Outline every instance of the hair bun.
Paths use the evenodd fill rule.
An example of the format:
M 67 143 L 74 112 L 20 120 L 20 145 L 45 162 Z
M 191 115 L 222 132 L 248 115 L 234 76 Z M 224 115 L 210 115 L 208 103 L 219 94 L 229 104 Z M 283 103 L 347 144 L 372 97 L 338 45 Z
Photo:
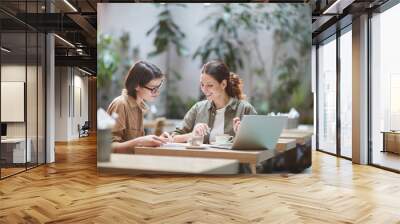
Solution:
M 239 76 L 239 75 L 236 74 L 232 72 L 230 72 L 230 74 L 229 81 L 231 85 L 230 86 L 232 92 L 234 96 L 239 99 L 244 99 L 245 97 L 242 90 L 243 84 L 242 78 L 241 80 Z
M 236 73 L 230 72 L 226 64 L 221 61 L 217 60 L 213 60 L 204 64 L 201 71 L 202 74 L 206 74 L 210 75 L 216 80 L 220 83 L 224 80 L 228 81 L 227 82 L 227 86 L 225 90 L 228 96 L 240 99 L 243 99 L 242 88 L 242 81 Z

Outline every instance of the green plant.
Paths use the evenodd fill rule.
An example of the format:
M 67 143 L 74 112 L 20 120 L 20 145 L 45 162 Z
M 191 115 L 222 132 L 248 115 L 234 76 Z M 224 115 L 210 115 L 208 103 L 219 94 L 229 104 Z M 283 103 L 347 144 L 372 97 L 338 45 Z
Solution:
M 98 48 L 97 71 L 97 98 L 98 96 L 97 103 L 98 107 L 107 108 L 110 100 L 110 95 L 112 95 L 113 78 L 115 73 L 118 69 L 120 61 L 121 60 L 119 54 L 114 50 L 117 48 L 117 44 L 115 40 L 111 36 L 105 35 L 99 35 L 98 38 Z
M 209 29 L 211 34 L 196 50 L 193 56 L 193 59 L 200 58 L 202 63 L 203 64 L 212 59 L 218 59 L 224 61 L 229 68 L 233 71 L 237 71 L 238 69 L 243 68 L 243 57 L 249 53 L 244 42 L 240 39 L 239 34 L 242 24 L 250 25 L 251 14 L 237 12 L 237 7 L 232 4 L 224 4 L 218 5 L 217 11 L 209 14 L 206 18 L 201 21 L 201 23 L 211 22 Z M 250 7 L 246 4 L 239 4 L 243 7 Z
M 115 50 L 115 42 L 111 36 L 105 35 L 100 35 L 98 38 L 98 44 L 97 75 L 97 87 L 102 88 L 106 86 L 110 82 L 112 78 L 112 74 L 118 69 L 118 65 L 120 61 L 120 58 L 118 54 Z
M 181 56 L 185 54 L 187 50 L 185 46 L 181 43 L 185 37 L 185 35 L 174 21 L 170 10 L 171 4 L 165 4 L 161 6 L 162 8 L 161 12 L 157 16 L 158 20 L 156 24 L 147 31 L 146 34 L 148 36 L 153 33 L 155 33 L 155 37 L 153 43 L 156 49 L 148 54 L 149 57 L 153 57 L 161 54 L 166 52 L 169 53 L 171 47 L 175 47 L 175 50 L 178 56 Z M 173 4 L 176 6 L 185 7 L 185 4 Z
M 311 31 L 311 27 L 305 19 L 309 18 L 310 9 L 301 4 L 281 4 L 279 11 L 284 12 L 279 14 L 275 11 L 272 15 L 276 22 L 278 29 L 275 30 L 275 42 L 286 43 L 290 41 L 296 44 L 293 46 L 297 49 L 298 55 L 297 59 L 288 58 L 284 58 L 280 64 L 276 68 L 275 73 L 278 74 L 278 88 L 275 89 L 270 100 L 273 105 L 271 107 L 275 111 L 288 112 L 292 107 L 297 109 L 300 114 L 300 123 L 313 123 L 313 97 L 310 88 L 311 78 L 310 71 L 311 57 L 310 53 L 311 45 L 311 40 L 310 35 Z M 295 59 L 295 63 L 291 62 Z
M 296 71 L 297 65 L 297 60 L 293 58 L 290 58 L 285 61 L 285 63 L 280 67 L 278 75 L 279 85 L 273 93 L 271 99 L 270 98 L 271 107 L 274 110 L 281 112 L 285 112 L 289 111 L 291 106 L 290 104 L 293 94 L 300 84 L 300 80 L 298 78 L 298 74 Z
M 99 35 L 98 40 L 98 84 L 98 107 L 107 108 L 112 99 L 120 94 L 123 87 L 124 89 L 124 78 L 133 62 L 138 60 L 140 52 L 138 46 L 130 47 L 131 38 L 129 32 L 123 32 L 119 37 L 107 35 Z
M 129 32 L 123 32 L 121 36 L 116 40 L 116 45 L 115 49 L 114 49 L 117 54 L 120 55 L 121 60 L 118 66 L 118 71 L 116 71 L 114 76 L 113 77 L 113 82 L 116 86 L 115 85 L 115 89 L 119 90 L 123 88 L 124 88 L 124 84 L 125 76 L 130 68 L 137 59 L 137 55 L 136 57 L 135 54 L 139 54 L 139 50 L 137 46 L 132 48 L 131 47 L 130 45 L 131 39 Z
M 181 7 L 185 7 L 185 4 L 165 4 L 161 6 L 161 12 L 157 15 L 158 20 L 156 24 L 149 29 L 146 34 L 148 36 L 155 33 L 155 36 L 153 42 L 155 49 L 147 55 L 151 57 L 157 56 L 165 53 L 165 59 L 166 69 L 165 74 L 167 81 L 165 91 L 162 95 L 164 96 L 163 102 L 166 104 L 166 116 L 170 118 L 182 118 L 185 112 L 180 109 L 184 103 L 180 96 L 177 93 L 177 89 L 176 84 L 181 80 L 182 76 L 179 72 L 171 68 L 171 56 L 173 48 L 178 56 L 179 57 L 187 54 L 187 49 L 182 43 L 186 35 L 181 30 L 174 20 L 171 13 L 170 7 L 176 6 Z
M 216 6 L 214 11 L 210 13 L 201 23 L 210 23 L 208 38 L 199 46 L 192 58 L 200 58 L 203 63 L 213 59 L 221 59 L 234 71 L 248 69 L 249 86 L 252 91 L 250 100 L 259 113 L 266 113 L 270 111 L 278 111 L 285 112 L 292 107 L 300 107 L 308 114 L 312 114 L 312 104 L 308 104 L 311 94 L 309 86 L 305 84 L 309 82 L 310 74 L 306 73 L 309 63 L 311 44 L 310 38 L 311 28 L 310 23 L 304 20 L 309 17 L 310 11 L 305 4 L 225 4 Z M 273 39 L 274 43 L 271 48 L 272 58 L 264 59 L 261 50 L 258 34 L 267 30 L 273 32 Z M 298 57 L 287 56 L 281 52 L 288 42 L 298 51 Z M 256 78 L 263 81 L 262 83 L 252 80 Z M 245 64 L 252 64 L 251 68 L 246 68 Z M 267 61 L 272 60 L 269 67 Z M 292 96 L 300 93 L 300 96 Z

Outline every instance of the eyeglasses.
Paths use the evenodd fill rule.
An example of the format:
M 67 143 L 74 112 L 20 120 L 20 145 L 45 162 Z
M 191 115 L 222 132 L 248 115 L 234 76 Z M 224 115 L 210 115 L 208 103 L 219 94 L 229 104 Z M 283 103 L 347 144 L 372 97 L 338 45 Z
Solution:
M 152 94 L 156 94 L 160 89 L 163 85 L 164 81 L 163 79 L 160 84 L 161 85 L 159 85 L 156 87 L 151 88 L 146 86 L 142 87 L 149 90 L 150 90 Z

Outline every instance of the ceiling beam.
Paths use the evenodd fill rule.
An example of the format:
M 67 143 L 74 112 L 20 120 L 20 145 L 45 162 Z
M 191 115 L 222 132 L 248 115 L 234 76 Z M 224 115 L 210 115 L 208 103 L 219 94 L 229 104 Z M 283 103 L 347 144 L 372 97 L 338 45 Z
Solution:
M 342 14 L 345 8 L 346 8 L 354 2 L 356 0 L 336 0 L 326 8 L 323 12 L 323 14 Z
M 86 67 L 92 70 L 92 71 L 96 71 L 97 69 L 97 61 L 95 57 L 85 56 L 55 56 L 55 65 L 58 66 L 66 66 L 79 67 Z
M 86 40 L 91 46 L 95 46 L 96 44 L 96 36 L 97 32 L 96 28 L 91 25 L 82 15 L 78 14 L 68 14 L 67 16 L 83 29 L 88 36 L 87 40 Z

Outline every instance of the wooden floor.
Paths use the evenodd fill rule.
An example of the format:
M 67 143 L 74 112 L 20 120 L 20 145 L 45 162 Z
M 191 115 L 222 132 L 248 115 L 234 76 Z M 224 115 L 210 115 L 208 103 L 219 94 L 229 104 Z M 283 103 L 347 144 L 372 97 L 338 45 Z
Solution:
M 140 177 L 118 176 L 99 176 L 96 171 L 96 157 L 95 138 L 91 137 L 67 144 L 58 144 L 56 151 L 56 163 L 37 168 L 0 181 L 0 223 L 175 223 L 326 223 L 400 223 L 400 175 L 368 166 L 352 165 L 350 161 L 341 159 L 318 152 L 313 152 L 313 167 L 302 174 L 274 174 L 254 176 L 216 177 L 176 176 L 144 176 Z
M 378 150 L 376 150 L 373 155 L 373 159 L 372 159 L 374 164 L 386 167 L 397 170 L 400 170 L 400 154 L 396 154 L 391 152 L 382 152 Z
M 26 168 L 25 167 L 21 168 L 17 167 L 18 168 L 12 168 L 6 167 L 8 168 L 1 168 L 1 176 L 2 178 L 18 173 L 26 170 Z
M 14 175 L 18 173 L 26 171 L 28 169 L 32 169 L 38 166 L 36 165 L 38 164 L 27 164 L 27 165 L 26 169 L 24 164 L 20 165 L 19 163 L 18 167 L 11 167 L 1 168 L 1 178 L 5 178 L 9 176 Z

